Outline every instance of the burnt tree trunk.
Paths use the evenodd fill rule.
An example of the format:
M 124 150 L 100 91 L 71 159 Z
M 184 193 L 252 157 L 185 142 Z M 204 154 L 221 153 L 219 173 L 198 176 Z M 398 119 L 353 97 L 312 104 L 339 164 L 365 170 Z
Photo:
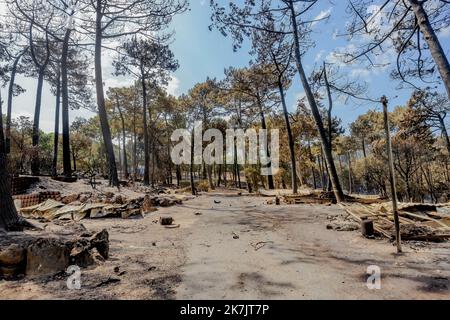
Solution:
M 353 187 L 352 180 L 352 176 L 351 159 L 351 155 L 349 151 L 347 154 L 348 166 L 348 170 L 349 188 L 349 192 L 348 190 L 349 196 L 352 192 L 352 185 Z
M 42 95 L 45 69 L 41 68 L 39 71 L 37 90 L 36 97 L 34 117 L 33 124 L 32 141 L 32 145 L 34 148 L 31 163 L 31 171 L 33 175 L 39 175 L 40 173 L 39 149 L 40 127 L 40 115 L 41 111 Z
M 192 132 L 191 139 L 191 152 L 190 170 L 190 183 L 192 195 L 196 195 L 196 190 L 194 182 L 194 167 L 193 169 L 194 163 L 194 132 Z
M 431 55 L 435 62 L 443 83 L 446 89 L 448 97 L 450 98 L 450 65 L 445 53 L 430 22 L 427 14 L 423 6 L 424 1 L 414 0 L 408 0 L 413 10 L 419 26 L 421 32 L 429 48 Z
M 446 144 L 447 150 L 450 156 L 450 141 L 446 127 L 443 117 L 439 115 L 438 117 L 442 135 Z
M 5 137 L 5 149 L 7 154 L 11 153 L 10 152 L 11 138 L 11 127 L 12 109 L 12 105 L 14 94 L 15 77 L 16 77 L 18 65 L 23 55 L 24 55 L 28 48 L 26 48 L 18 55 L 14 61 L 11 72 L 9 86 L 8 91 L 7 114 L 6 124 Z
M 384 126 L 386 138 L 386 149 L 388 157 L 389 176 L 389 180 L 391 187 L 392 206 L 393 212 L 395 229 L 396 233 L 396 239 L 397 251 L 398 253 L 402 252 L 399 216 L 397 206 L 397 200 L 396 181 L 395 177 L 393 157 L 392 152 L 392 148 L 388 115 L 387 99 L 384 95 L 381 99 L 381 102 L 383 106 L 383 114 Z
M 301 81 L 303 87 L 315 121 L 320 136 L 325 149 L 325 158 L 327 163 L 334 192 L 337 202 L 340 202 L 344 200 L 344 196 L 334 162 L 330 147 L 330 143 L 327 137 L 319 110 L 305 72 L 303 66 L 301 58 L 299 34 L 298 33 L 297 16 L 294 2 L 293 0 L 289 0 L 288 3 L 291 14 L 292 31 L 294 36 L 294 47 L 297 70 L 299 73 Z
M 144 75 L 143 71 L 143 67 L 141 65 L 141 81 L 143 100 L 143 122 L 144 144 L 144 174 L 143 183 L 146 187 L 150 185 L 150 159 L 149 140 L 149 136 L 147 118 L 147 89 Z
M 60 74 L 57 74 L 56 95 L 55 115 L 54 134 L 53 158 L 52 165 L 52 176 L 57 176 L 58 151 L 59 143 L 59 130 L 60 110 L 61 88 L 60 78 Z M 70 161 L 70 156 L 69 159 Z
M 177 183 L 177 187 L 180 187 L 180 184 L 182 179 L 182 175 L 180 167 L 180 165 L 176 165 L 176 175 Z
M 289 117 L 286 104 L 284 91 L 281 79 L 279 79 L 278 84 L 278 88 L 279 88 L 282 105 L 286 128 L 288 136 L 288 141 L 290 153 L 291 167 L 291 183 L 294 195 L 298 192 L 297 175 L 296 164 L 294 144 L 294 140 L 290 124 Z
M 263 109 L 261 103 L 261 102 L 258 98 L 258 106 L 260 115 L 261 127 L 264 130 L 268 129 L 267 128 L 266 120 L 265 117 Z M 273 175 L 267 175 L 268 184 L 268 188 L 271 189 L 275 189 L 273 177 Z M 266 148 L 267 154 L 267 156 L 270 160 L 269 144 L 268 140 L 267 143 Z M 240 185 L 240 180 L 239 183 Z
M 62 139 L 63 145 L 62 144 L 63 153 L 63 174 L 66 176 L 71 176 L 72 172 L 71 170 L 70 151 L 70 138 L 69 115 L 69 109 L 68 76 L 68 68 L 67 64 L 70 36 L 72 31 L 69 27 L 66 31 L 63 43 L 61 59 L 61 82 L 62 104 Z
M 0 97 L 0 230 L 20 230 L 27 225 L 26 221 L 22 218 L 18 214 L 13 201 L 11 193 L 11 185 L 10 176 L 8 172 L 8 161 L 6 149 L 5 139 L 3 131 L 3 120 L 1 96 Z
M 122 145 L 123 153 L 122 151 L 123 161 L 123 165 L 124 173 L 123 171 L 124 179 L 128 181 L 129 176 L 128 167 L 128 162 L 126 148 L 126 138 L 125 119 L 123 113 L 120 107 L 118 97 L 116 96 L 117 107 L 121 121 L 122 131 Z
M 136 119 L 136 104 L 133 109 L 133 181 L 135 181 L 137 177 L 137 138 Z
M 95 72 L 97 103 L 99 116 L 108 163 L 109 185 L 118 187 L 119 183 L 115 158 L 113 145 L 111 136 L 111 132 L 108 120 L 105 104 L 102 69 L 102 29 L 103 7 L 102 0 L 96 0 L 96 26 L 95 49 Z

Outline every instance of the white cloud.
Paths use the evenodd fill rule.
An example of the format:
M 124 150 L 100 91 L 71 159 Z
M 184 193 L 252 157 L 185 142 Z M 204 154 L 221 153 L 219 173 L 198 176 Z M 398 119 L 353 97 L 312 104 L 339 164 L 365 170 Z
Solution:
M 448 26 L 444 28 L 439 31 L 438 36 L 442 38 L 446 38 L 450 36 L 450 27 Z
M 370 76 L 371 72 L 372 71 L 366 68 L 355 68 L 351 71 L 350 76 L 350 77 L 355 78 L 367 78 Z
M 335 28 L 332 35 L 333 40 L 336 40 L 338 38 L 339 30 L 340 29 Z
M 330 7 L 326 10 L 322 10 L 313 20 L 314 20 L 311 24 L 311 26 L 315 26 L 320 20 L 325 19 L 330 16 L 332 9 L 332 7 Z
M 180 81 L 177 77 L 173 76 L 172 77 L 168 84 L 166 89 L 167 93 L 168 93 L 174 96 L 178 96 L 178 92 L 180 85 Z
M 131 77 L 109 77 L 105 79 L 105 89 L 107 90 L 110 88 L 119 87 L 123 87 L 130 86 L 134 83 L 134 79 Z
M 324 50 L 320 50 L 316 55 L 314 61 L 315 63 L 316 61 L 316 63 L 321 61 L 326 51 Z
M 302 100 L 303 98 L 305 103 L 309 108 L 309 104 L 307 100 L 308 99 L 304 99 L 306 96 L 307 95 L 303 92 L 296 92 L 298 93 L 294 93 L 294 98 L 293 105 L 291 109 L 291 110 L 295 110 L 297 109 L 298 101 Z

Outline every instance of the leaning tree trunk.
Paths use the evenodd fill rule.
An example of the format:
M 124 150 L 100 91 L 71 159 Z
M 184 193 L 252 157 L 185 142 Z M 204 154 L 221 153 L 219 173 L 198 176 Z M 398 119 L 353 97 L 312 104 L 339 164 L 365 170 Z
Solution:
M 72 174 L 71 167 L 70 154 L 71 156 L 70 147 L 70 135 L 69 118 L 68 75 L 68 67 L 67 65 L 69 45 L 71 30 L 69 27 L 66 31 L 64 39 L 63 44 L 61 59 L 61 82 L 62 104 L 62 138 L 63 146 L 62 144 L 63 152 L 63 173 L 65 176 L 69 176 Z
M 169 134 L 167 137 L 167 154 L 169 159 L 168 162 L 168 174 L 169 184 L 171 184 L 173 183 L 172 170 L 172 163 L 170 158 L 171 140 Z M 166 127 L 168 127 L 167 116 L 165 118 Z
M 149 136 L 147 118 L 147 93 L 146 82 L 141 66 L 141 80 L 143 100 L 143 120 L 144 142 L 144 176 L 143 183 L 146 187 L 150 185 L 150 159 L 149 140 Z
M 39 146 L 40 128 L 40 118 L 42 98 L 42 93 L 44 80 L 44 76 L 45 68 L 40 68 L 39 72 L 37 89 L 35 107 L 32 138 L 32 146 L 34 147 L 31 164 L 31 170 L 33 175 L 40 175 L 40 170 L 39 152 L 38 148 Z
M 1 97 L 0 100 L 0 230 L 19 230 L 26 225 L 26 221 L 18 215 L 17 211 L 15 207 L 14 202 L 12 198 L 11 191 L 10 177 L 8 173 L 8 168 L 6 147 L 4 135 L 3 130 L 3 121 L 1 103 Z
M 206 172 L 209 188 L 212 190 L 216 189 L 215 188 L 213 181 L 212 172 L 212 164 L 208 164 L 208 166 L 203 160 L 203 166 L 205 174 Z M 208 128 L 207 115 L 205 106 L 203 104 L 202 108 L 203 118 L 203 125 L 205 129 Z M 201 133 L 204 134 L 204 132 Z
M 401 241 L 400 224 L 398 211 L 397 204 L 397 199 L 396 182 L 394 166 L 392 148 L 392 144 L 391 140 L 388 113 L 387 99 L 384 95 L 381 99 L 381 102 L 383 106 L 383 118 L 386 140 L 386 150 L 388 157 L 389 179 L 390 184 L 391 188 L 392 208 L 394 219 L 396 238 L 397 251 L 398 253 L 402 252 Z
M 182 175 L 180 167 L 180 165 L 176 165 L 176 173 L 177 183 L 177 187 L 180 187 L 181 183 L 180 185 L 182 179 Z
M 332 137 L 333 139 L 332 132 L 332 114 L 333 102 L 332 98 L 331 91 L 328 79 L 326 65 L 324 60 L 323 65 L 324 79 L 325 81 L 328 100 L 329 106 L 327 112 L 328 131 L 329 147 L 330 149 L 329 151 L 332 155 Z M 330 175 L 327 168 L 328 176 L 328 184 L 327 191 L 331 191 L 332 189 L 332 185 Z
M 329 141 L 323 125 L 322 119 L 316 102 L 303 67 L 301 59 L 300 44 L 298 30 L 296 10 L 295 11 L 293 0 L 289 0 L 289 8 L 291 12 L 292 31 L 294 36 L 295 58 L 297 67 L 306 96 L 318 129 L 325 151 L 325 158 L 327 163 L 334 192 L 337 202 L 340 202 L 344 200 L 344 195 L 339 180 L 332 154 Z
M 74 151 L 72 147 L 72 153 L 73 165 L 74 171 L 77 171 L 77 165 L 76 158 L 75 149 Z
M 133 183 L 137 178 L 137 139 L 136 120 L 136 109 L 134 106 L 133 111 Z
M 294 141 L 290 124 L 289 117 L 286 104 L 284 91 L 281 79 L 278 82 L 278 86 L 280 94 L 283 110 L 288 138 L 291 162 L 291 182 L 294 195 L 297 193 L 298 189 L 297 183 L 296 164 L 295 156 Z
M 264 130 L 268 129 L 267 128 L 264 112 L 262 108 L 261 101 L 260 102 L 258 98 L 258 104 L 260 116 L 261 124 L 261 128 Z M 269 174 L 271 175 L 267 175 L 268 183 L 268 188 L 273 190 L 274 189 L 275 189 L 273 178 L 273 175 Z M 267 157 L 269 157 L 270 159 L 269 146 L 269 142 L 267 141 L 266 149 L 267 153 Z
M 196 190 L 194 182 L 194 132 L 192 132 L 191 137 L 191 156 L 189 168 L 190 168 L 190 183 L 192 195 L 196 195 Z
M 430 22 L 427 14 L 423 6 L 424 1 L 414 0 L 408 0 L 411 5 L 418 23 L 420 30 L 429 48 L 431 55 L 435 62 L 440 75 L 447 92 L 448 97 L 450 98 L 450 66 L 449 62 L 433 28 Z
M 0 229 L 7 230 L 14 230 L 20 224 L 22 220 L 18 214 L 15 207 L 14 202 L 11 195 L 11 191 L 10 180 L 7 169 L 7 155 L 4 151 L 0 151 Z
M 350 152 L 347 152 L 348 168 L 348 172 L 349 186 L 349 190 L 348 192 L 350 196 L 352 193 L 352 169 L 351 160 L 351 156 Z
M 57 176 L 58 151 L 59 139 L 59 128 L 60 110 L 61 88 L 60 78 L 60 74 L 58 73 L 57 75 L 56 94 L 55 119 L 54 130 L 54 142 L 53 151 L 52 172 L 52 176 Z M 69 159 L 70 161 L 70 156 Z
M 450 156 L 450 141 L 446 127 L 445 123 L 443 118 L 439 115 L 439 123 L 441 128 L 441 132 L 446 144 L 447 150 Z
M 98 108 L 99 116 L 108 163 L 109 177 L 109 181 L 110 185 L 119 187 L 119 183 L 112 140 L 111 133 L 106 110 L 103 84 L 102 65 L 102 56 L 101 58 L 102 50 L 102 8 L 101 1 L 97 0 L 96 34 L 95 51 L 95 73 L 97 102 Z
M 15 76 L 16 78 L 18 64 L 23 55 L 27 50 L 28 49 L 24 49 L 16 58 L 13 64 L 11 72 L 9 86 L 8 91 L 7 114 L 6 126 L 5 135 L 5 143 L 6 153 L 8 154 L 10 153 L 11 137 L 11 133 L 10 135 L 11 130 L 12 112 L 12 105 L 14 94 Z
M 117 102 L 117 108 L 121 119 L 122 133 L 122 155 L 123 159 L 124 179 L 128 181 L 129 176 L 128 169 L 128 164 L 126 148 L 126 138 L 125 121 L 123 113 L 121 109 L 120 108 L 118 99 L 116 96 Z

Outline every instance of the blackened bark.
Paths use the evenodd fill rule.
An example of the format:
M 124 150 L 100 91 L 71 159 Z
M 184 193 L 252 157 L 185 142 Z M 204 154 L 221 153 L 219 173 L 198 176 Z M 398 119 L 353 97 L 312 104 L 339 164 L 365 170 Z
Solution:
M 297 179 L 296 166 L 295 153 L 294 144 L 294 140 L 290 124 L 289 117 L 286 104 L 284 91 L 281 79 L 279 79 L 278 84 L 278 88 L 279 88 L 282 105 L 286 128 L 288 136 L 288 141 L 290 153 L 291 167 L 291 183 L 294 195 L 298 190 Z
M 29 48 L 26 48 L 18 55 L 14 61 L 11 71 L 9 86 L 8 91 L 7 114 L 6 124 L 5 137 L 5 150 L 8 155 L 10 153 L 11 139 L 11 133 L 10 135 L 11 130 L 12 112 L 12 105 L 14 94 L 14 88 L 18 65 L 22 57 Z
M 384 95 L 381 99 L 381 102 L 383 106 L 383 115 L 384 125 L 386 140 L 386 150 L 388 157 L 389 176 L 389 180 L 391 187 L 392 209 L 394 217 L 394 222 L 396 234 L 396 239 L 397 251 L 398 253 L 402 252 L 401 243 L 401 238 L 399 217 L 397 205 L 397 199 L 396 182 L 394 168 L 394 164 L 392 150 L 392 146 L 390 132 L 390 128 L 388 114 L 388 103 L 387 99 Z
M 56 93 L 55 118 L 54 131 L 54 142 L 53 151 L 52 172 L 52 176 L 57 176 L 58 153 L 59 141 L 59 130 L 60 110 L 61 88 L 60 78 L 60 74 L 59 73 L 57 74 Z M 70 156 L 69 159 L 70 161 Z
M 135 106 L 133 111 L 133 179 L 136 180 L 137 176 L 137 139 L 136 120 L 136 106 Z
M 266 130 L 267 128 L 264 112 L 262 106 L 261 102 L 258 98 L 258 105 L 260 116 L 261 126 L 263 130 Z M 273 175 L 267 175 L 268 183 L 268 188 L 271 189 L 275 189 L 273 177 Z M 266 152 L 267 150 L 267 157 L 271 158 L 270 157 L 269 148 L 269 143 L 267 140 Z M 240 177 L 238 175 L 239 181 L 240 179 Z M 239 182 L 240 185 L 240 181 Z
M 8 172 L 8 168 L 6 148 L 5 139 L 3 131 L 3 117 L 1 104 L 1 96 L 0 99 L 0 229 L 5 230 L 19 230 L 26 225 L 26 221 L 18 215 L 17 211 L 15 207 L 14 202 L 11 195 L 11 185 L 10 176 Z
M 448 134 L 444 120 L 444 119 L 442 116 L 438 115 L 439 122 L 441 130 L 442 135 L 446 144 L 447 150 L 450 156 L 450 142 Z
M 182 175 L 180 167 L 180 165 L 176 165 L 176 174 L 177 182 L 177 186 L 180 187 L 180 184 L 182 179 Z
M 143 120 L 144 142 L 144 175 L 143 184 L 146 186 L 150 185 L 150 159 L 149 140 L 149 136 L 147 118 L 147 93 L 146 82 L 143 70 L 141 66 L 141 80 L 143 99 Z
M 40 118 L 42 98 L 42 94 L 44 78 L 45 68 L 40 68 L 39 72 L 37 89 L 35 107 L 34 119 L 33 124 L 32 141 L 32 145 L 34 148 L 31 163 L 31 171 L 33 175 L 39 175 L 40 173 L 39 147 L 40 129 Z
M 62 135 L 63 163 L 63 174 L 66 176 L 70 176 L 72 173 L 71 168 L 70 153 L 70 138 L 69 115 L 69 108 L 68 85 L 68 69 L 67 65 L 69 45 L 71 30 L 69 27 L 66 32 L 64 37 L 62 50 L 61 61 L 61 82 L 62 104 Z
M 77 169 L 76 154 L 74 149 L 72 149 L 72 152 L 73 166 L 75 172 Z
M 118 97 L 116 97 L 117 105 L 118 112 L 121 119 L 122 131 L 122 151 L 123 149 L 122 155 L 123 159 L 124 179 L 128 181 L 129 176 L 128 169 L 128 162 L 126 148 L 126 138 L 125 121 L 123 113 L 120 107 Z
M 408 0 L 413 10 L 419 26 L 421 32 L 429 48 L 431 56 L 433 57 L 442 80 L 447 92 L 448 97 L 450 98 L 450 66 L 449 62 L 433 28 L 430 22 L 427 14 L 423 6 L 424 1 L 414 0 Z
M 95 70 L 96 86 L 97 102 L 100 122 L 107 156 L 109 181 L 111 186 L 119 186 L 119 183 L 115 158 L 110 129 L 105 104 L 102 69 L 102 25 L 103 9 L 102 0 L 97 0 L 96 24 L 95 59 Z
M 194 163 L 194 132 L 192 132 L 191 139 L 191 149 L 190 174 L 190 182 L 192 195 L 196 195 L 196 190 L 194 182 L 194 167 L 193 169 Z
M 349 192 L 348 190 L 349 196 L 352 192 L 352 174 L 351 161 L 351 157 L 350 152 L 347 153 L 348 165 L 348 171 L 349 187 Z
M 325 148 L 325 158 L 327 163 L 334 192 L 337 202 L 340 202 L 344 200 L 344 195 L 339 180 L 330 147 L 330 143 L 327 137 L 319 110 L 305 72 L 303 66 L 301 59 L 300 44 L 297 21 L 296 18 L 297 16 L 293 0 L 289 0 L 288 3 L 291 14 L 292 31 L 294 36 L 294 47 L 296 64 L 304 90 L 314 118 L 323 144 Z
M 310 141 L 309 139 L 308 142 L 308 152 L 310 161 L 315 164 L 315 160 L 312 154 L 311 146 Z M 311 168 L 313 179 L 313 186 L 315 190 L 317 187 L 316 177 L 315 172 L 314 166 L 311 167 Z M 300 143 L 300 147 L 301 149 L 301 145 Z

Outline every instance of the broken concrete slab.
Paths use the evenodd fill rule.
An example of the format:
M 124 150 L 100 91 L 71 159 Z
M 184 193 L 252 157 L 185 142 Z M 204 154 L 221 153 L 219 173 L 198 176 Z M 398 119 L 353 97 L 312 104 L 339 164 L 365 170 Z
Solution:
M 70 251 L 68 246 L 63 242 L 57 239 L 47 238 L 45 239 L 39 239 L 28 247 L 27 250 L 26 275 L 29 276 L 49 276 L 65 270 L 69 264 Z

